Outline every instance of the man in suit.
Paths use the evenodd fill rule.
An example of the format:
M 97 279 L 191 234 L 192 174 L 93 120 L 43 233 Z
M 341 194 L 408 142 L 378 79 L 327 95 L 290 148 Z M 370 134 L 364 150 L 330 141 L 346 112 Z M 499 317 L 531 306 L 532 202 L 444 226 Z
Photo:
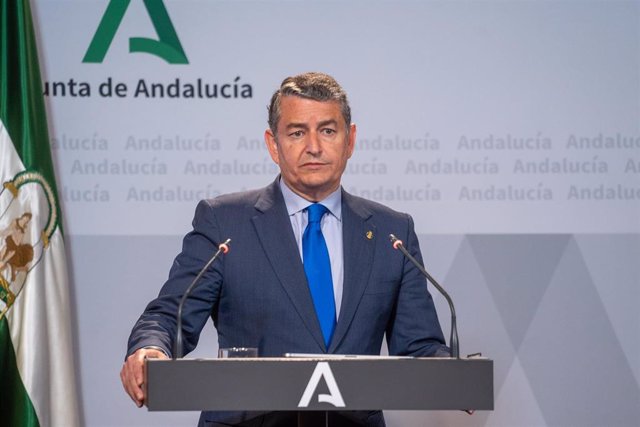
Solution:
M 332 77 L 319 73 L 307 73 L 285 79 L 272 98 L 269 110 L 269 128 L 265 132 L 266 146 L 282 173 L 266 188 L 201 201 L 196 210 L 192 231 L 185 236 L 182 251 L 175 260 L 168 279 L 157 298 L 149 304 L 131 333 L 126 361 L 120 374 L 126 391 L 139 407 L 145 402 L 142 387 L 144 358 L 170 356 L 175 335 L 177 306 L 184 291 L 220 243 L 229 238 L 233 239 L 231 252 L 213 265 L 195 288 L 184 309 L 185 354 L 193 349 L 208 318 L 212 318 L 218 333 L 219 347 L 258 347 L 260 356 L 280 356 L 286 353 L 379 354 L 384 335 L 391 355 L 444 356 L 449 355 L 425 279 L 418 270 L 390 246 L 389 233 L 397 235 L 416 258 L 421 259 L 418 242 L 411 217 L 374 202 L 350 195 L 341 188 L 341 177 L 356 145 L 356 127 L 352 122 L 346 94 Z M 205 413 L 200 418 L 200 425 L 286 426 L 295 421 L 295 415 L 287 413 Z M 378 411 L 331 414 L 333 425 L 385 426 L 382 414 Z M 322 238 L 318 252 L 311 252 L 309 230 L 319 220 Z M 325 274 L 310 271 L 318 257 L 325 260 Z M 319 219 L 311 220 L 312 212 L 320 210 Z

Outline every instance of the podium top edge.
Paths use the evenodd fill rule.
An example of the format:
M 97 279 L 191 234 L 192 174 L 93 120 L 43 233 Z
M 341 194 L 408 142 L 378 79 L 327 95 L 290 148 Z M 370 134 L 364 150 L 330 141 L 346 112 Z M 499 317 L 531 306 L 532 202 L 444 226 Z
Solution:
M 164 362 L 210 362 L 214 361 L 219 362 L 236 362 L 240 361 L 265 362 L 291 361 L 293 362 L 326 361 L 332 362 L 343 361 L 432 361 L 436 362 L 440 361 L 457 361 L 461 362 L 478 361 L 493 361 L 486 357 L 458 358 L 434 357 L 380 356 L 352 355 L 312 355 L 314 356 L 296 357 L 245 357 L 231 358 L 184 358 L 175 360 L 171 359 L 147 359 L 147 362 L 153 363 Z

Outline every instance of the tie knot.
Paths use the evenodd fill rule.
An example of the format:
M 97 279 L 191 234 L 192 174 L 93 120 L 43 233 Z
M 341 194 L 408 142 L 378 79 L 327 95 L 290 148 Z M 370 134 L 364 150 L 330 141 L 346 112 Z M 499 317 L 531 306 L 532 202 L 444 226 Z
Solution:
M 314 223 L 319 223 L 324 215 L 328 210 L 323 204 L 315 203 L 307 207 L 308 215 L 308 223 L 316 222 Z

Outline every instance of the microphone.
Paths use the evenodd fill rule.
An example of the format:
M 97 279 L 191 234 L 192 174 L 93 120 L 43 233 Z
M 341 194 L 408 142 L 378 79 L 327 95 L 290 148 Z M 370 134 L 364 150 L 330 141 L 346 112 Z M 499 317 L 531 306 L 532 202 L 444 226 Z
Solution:
M 191 283 L 183 295 L 178 307 L 177 322 L 177 329 L 176 338 L 174 342 L 173 360 L 183 357 L 182 350 L 182 312 L 186 300 L 192 291 L 196 284 L 221 253 L 226 254 L 229 250 L 229 244 L 231 240 L 229 238 L 219 245 L 217 251 L 201 270 Z
M 395 235 L 391 234 L 389 235 L 393 248 L 401 251 L 403 255 L 411 261 L 418 269 L 436 288 L 445 298 L 449 305 L 451 313 L 451 321 L 450 344 L 452 353 L 452 357 L 459 359 L 459 350 L 458 335 L 456 323 L 456 317 L 455 310 L 452 299 L 444 289 L 426 270 L 406 249 L 401 241 Z

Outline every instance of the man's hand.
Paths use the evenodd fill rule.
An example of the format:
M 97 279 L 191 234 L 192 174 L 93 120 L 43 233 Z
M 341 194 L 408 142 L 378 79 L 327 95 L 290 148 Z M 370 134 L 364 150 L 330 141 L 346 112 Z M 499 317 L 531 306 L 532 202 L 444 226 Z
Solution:
M 146 397 L 144 393 L 145 363 L 145 358 L 151 358 L 168 359 L 168 356 L 163 352 L 154 348 L 140 348 L 128 357 L 123 365 L 120 376 L 124 389 L 138 407 L 142 406 Z

